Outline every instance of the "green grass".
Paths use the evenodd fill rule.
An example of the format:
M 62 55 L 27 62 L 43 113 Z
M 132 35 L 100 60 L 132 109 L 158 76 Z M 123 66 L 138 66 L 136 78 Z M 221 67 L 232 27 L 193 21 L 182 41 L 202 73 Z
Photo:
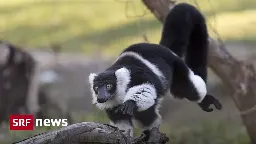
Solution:
M 206 122 L 195 126 L 171 132 L 169 135 L 170 140 L 170 144 L 251 144 L 248 135 L 246 135 L 243 129 L 237 125 L 229 124 L 226 122 Z
M 138 17 L 138 15 L 142 15 L 144 10 L 146 10 L 145 6 L 139 1 L 132 0 L 128 5 L 128 19 L 125 14 L 125 4 L 112 0 L 99 0 L 95 1 L 91 0 L 46 0 L 42 1 L 30 0 L 13 0 L 9 1 L 0 1 L 0 38 L 22 46 L 31 48 L 40 47 L 47 47 L 53 44 L 60 44 L 65 51 L 72 52 L 79 52 L 88 53 L 96 51 L 105 54 L 111 55 L 119 53 L 123 49 L 130 44 L 143 41 L 142 34 L 146 33 L 150 42 L 158 43 L 161 34 L 162 24 L 158 22 L 150 12 L 146 11 L 147 15 L 143 17 Z M 255 41 L 256 37 L 256 30 L 255 26 L 256 20 L 256 10 L 252 10 L 256 5 L 256 0 L 207 0 L 198 0 L 199 7 L 208 18 L 208 23 L 217 29 L 223 39 L 227 41 Z M 194 0 L 186 1 L 196 5 Z M 211 28 L 208 28 L 212 34 Z

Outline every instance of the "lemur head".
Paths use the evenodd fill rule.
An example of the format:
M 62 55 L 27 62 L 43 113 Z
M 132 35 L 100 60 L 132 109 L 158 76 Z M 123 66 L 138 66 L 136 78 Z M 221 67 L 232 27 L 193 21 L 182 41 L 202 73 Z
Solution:
M 89 76 L 89 81 L 91 86 L 91 90 L 93 94 L 93 103 L 104 103 L 110 100 L 112 100 L 116 98 L 116 95 L 120 95 L 124 96 L 125 92 L 125 90 L 130 80 L 130 75 L 129 71 L 125 68 L 121 68 L 117 70 L 108 70 L 98 74 L 92 73 Z
M 99 103 L 103 103 L 110 99 L 112 99 L 114 96 L 116 91 L 116 87 L 117 83 L 116 82 L 117 80 L 114 72 L 112 71 L 106 71 L 97 75 L 93 74 L 90 74 L 89 78 L 90 77 L 94 76 L 93 82 L 90 84 L 93 84 L 92 89 L 97 96 L 97 102 Z

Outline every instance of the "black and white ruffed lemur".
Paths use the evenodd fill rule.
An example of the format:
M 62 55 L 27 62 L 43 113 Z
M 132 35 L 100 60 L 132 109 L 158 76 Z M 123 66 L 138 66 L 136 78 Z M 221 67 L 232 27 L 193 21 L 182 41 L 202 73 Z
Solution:
M 173 97 L 181 99 L 185 98 L 192 102 L 197 103 L 201 109 L 207 112 L 214 111 L 210 106 L 212 103 L 219 111 L 222 107 L 221 103 L 211 95 L 207 93 L 206 82 L 207 84 L 207 66 L 208 44 L 208 35 L 207 28 L 204 16 L 194 7 L 188 4 L 182 3 L 175 6 L 169 13 L 165 21 L 162 33 L 160 44 L 140 43 L 131 45 L 122 52 L 114 63 L 103 72 L 98 74 L 92 73 L 89 76 L 89 80 L 93 97 L 93 103 L 100 109 L 105 110 L 110 120 L 110 124 L 113 125 L 126 132 L 130 132 L 131 137 L 133 134 L 133 127 L 136 123 L 146 134 L 154 127 L 159 127 L 161 121 L 161 117 L 159 113 L 159 108 L 164 95 L 171 93 Z M 185 60 L 181 59 L 185 55 Z

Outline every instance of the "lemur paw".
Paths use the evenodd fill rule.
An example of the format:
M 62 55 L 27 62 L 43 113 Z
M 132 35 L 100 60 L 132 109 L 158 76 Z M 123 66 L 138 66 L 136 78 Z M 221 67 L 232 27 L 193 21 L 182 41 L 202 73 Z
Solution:
M 115 111 L 116 113 L 119 112 L 123 113 L 124 115 L 128 115 L 132 116 L 135 110 L 137 109 L 136 102 L 132 100 L 129 100 L 125 102 L 121 105 L 117 107 Z
M 213 108 L 210 108 L 210 106 L 212 103 L 215 107 L 216 108 L 219 110 L 223 109 L 222 108 L 222 104 L 218 101 L 220 100 L 218 100 L 211 95 L 207 94 L 204 98 L 200 104 L 199 102 L 199 107 L 200 105 L 201 109 L 207 112 L 212 112 L 213 110 Z

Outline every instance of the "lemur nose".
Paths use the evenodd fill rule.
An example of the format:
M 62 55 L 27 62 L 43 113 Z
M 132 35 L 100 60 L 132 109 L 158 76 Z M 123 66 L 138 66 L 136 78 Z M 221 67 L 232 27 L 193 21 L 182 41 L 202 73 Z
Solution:
M 98 98 L 97 101 L 99 103 L 103 103 L 107 101 L 107 99 L 102 98 Z

